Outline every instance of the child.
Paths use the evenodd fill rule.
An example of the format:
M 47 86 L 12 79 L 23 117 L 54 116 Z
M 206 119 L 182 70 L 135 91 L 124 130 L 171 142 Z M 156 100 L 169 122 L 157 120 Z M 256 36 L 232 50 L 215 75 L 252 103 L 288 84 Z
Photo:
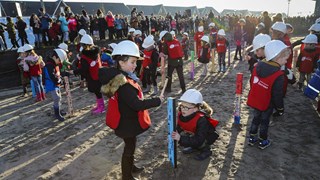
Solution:
M 286 64 L 287 59 L 290 55 L 290 51 L 289 47 L 282 42 L 278 40 L 274 40 L 269 42 L 265 45 L 265 49 L 266 61 L 261 61 L 254 67 L 250 82 L 251 89 L 249 93 L 247 102 L 248 106 L 254 108 L 253 118 L 250 130 L 249 145 L 252 146 L 256 144 L 259 140 L 259 149 L 264 149 L 270 146 L 271 142 L 268 138 L 268 130 L 270 118 L 273 112 L 273 109 L 276 109 L 275 116 L 282 116 L 284 112 L 283 92 L 284 78 L 284 74 L 279 67 Z M 259 139 L 257 135 L 259 128 Z
M 251 73 L 252 73 L 254 66 L 256 63 L 264 59 L 265 57 L 264 48 L 266 44 L 267 43 L 271 41 L 271 37 L 269 35 L 263 34 L 259 34 L 253 38 L 253 44 L 251 52 L 247 54 L 246 55 L 245 59 L 248 61 L 249 65 L 249 69 Z
M 46 65 L 44 69 L 45 82 L 46 92 L 51 94 L 51 96 L 53 100 L 53 106 L 55 114 L 55 118 L 59 120 L 60 121 L 64 121 L 64 116 L 63 118 L 62 114 L 66 115 L 60 111 L 61 99 L 60 85 L 62 82 L 60 74 L 60 71 L 59 64 L 61 64 L 62 59 L 67 59 L 67 55 L 66 52 L 61 49 L 54 49 L 53 55 L 52 56 L 48 58 Z
M 133 32 L 134 37 L 134 41 L 137 45 L 139 47 L 139 51 L 140 50 L 144 49 L 142 47 L 143 40 L 142 36 L 142 32 L 139 30 L 135 30 L 134 34 Z M 138 77 L 139 76 L 140 76 L 141 71 L 142 63 L 143 62 L 139 61 L 137 63 L 136 71 L 135 71 Z
M 184 32 L 183 35 L 181 42 L 182 48 L 183 48 L 184 56 L 184 60 L 188 60 L 189 46 L 189 40 L 188 33 L 186 32 Z
M 318 40 L 317 36 L 313 34 L 310 34 L 306 36 L 306 37 L 302 42 L 304 43 L 301 47 L 296 66 L 299 68 L 300 76 L 298 84 L 300 90 L 301 89 L 302 89 L 304 82 L 306 79 L 308 83 L 309 82 L 311 77 L 311 74 L 317 66 L 317 64 L 316 64 L 319 57 L 319 52 L 316 51 L 316 45 L 318 44 Z
M 200 161 L 204 160 L 213 154 L 210 149 L 210 147 L 216 140 L 219 136 L 215 129 L 218 123 L 218 122 L 210 117 L 213 112 L 212 108 L 204 101 L 201 93 L 197 90 L 193 89 L 189 89 L 183 94 L 179 100 L 181 102 L 179 106 L 179 110 L 177 122 L 177 131 L 172 133 L 172 138 L 177 141 L 181 146 L 186 147 L 183 149 L 183 153 L 188 154 L 193 152 L 196 150 L 200 150 L 200 154 L 196 155 L 194 158 Z
M 147 88 L 143 90 L 143 93 L 147 93 L 149 92 L 151 88 L 151 83 L 153 86 L 153 94 L 151 95 L 156 95 L 158 94 L 158 90 L 156 78 L 157 78 L 156 73 L 157 75 L 157 70 L 159 59 L 159 54 L 155 47 L 155 43 L 154 38 L 152 35 L 149 35 L 144 41 L 142 45 L 143 48 L 145 48 L 143 52 L 144 54 L 144 59 L 142 63 L 143 72 L 142 77 L 142 81 L 143 87 L 145 87 Z
M 195 45 L 195 52 L 197 55 L 201 52 L 199 52 L 201 48 L 201 39 L 204 34 L 204 28 L 203 26 L 199 26 L 198 29 L 199 30 L 195 33 L 194 37 Z
M 204 68 L 202 72 L 201 76 L 206 76 L 207 72 L 207 63 L 209 63 L 211 55 L 210 57 L 210 52 L 211 54 L 210 42 L 209 37 L 205 35 L 201 39 L 202 48 L 200 49 L 200 53 L 198 55 L 198 61 L 203 64 Z
M 46 100 L 44 88 L 42 82 L 42 69 L 45 65 L 45 64 L 41 56 L 38 56 L 34 51 L 32 46 L 28 44 L 25 44 L 23 47 L 26 53 L 25 61 L 25 65 L 28 66 L 29 72 L 30 75 L 34 85 L 36 93 L 36 102 Z
M 217 34 L 217 38 L 215 44 L 215 48 L 218 54 L 219 70 L 219 72 L 224 72 L 226 71 L 225 60 L 227 48 L 229 46 L 229 42 L 227 41 L 225 37 L 226 35 L 224 30 L 222 29 L 220 29 Z
M 75 75 L 80 74 L 86 79 L 88 87 L 88 91 L 95 94 L 96 98 L 96 107 L 93 108 L 92 111 L 93 114 L 100 114 L 104 112 L 104 102 L 103 97 L 100 91 L 101 85 L 101 84 L 98 78 L 98 71 L 100 67 L 101 69 L 101 62 L 99 54 L 100 54 L 100 50 L 98 46 L 94 46 L 93 43 L 93 39 L 87 34 L 85 34 L 82 38 L 80 42 L 80 43 L 84 44 L 80 59 L 81 67 L 73 72 Z
M 112 43 L 108 45 L 108 48 L 106 48 L 103 50 L 101 50 L 101 56 L 102 66 L 107 67 L 113 67 L 115 65 L 115 61 L 113 60 L 111 55 L 113 50 L 117 45 L 116 43 Z
M 22 93 L 21 97 L 26 97 L 27 95 L 27 85 L 30 81 L 29 73 L 24 71 L 23 69 L 24 59 L 26 56 L 26 54 L 23 48 L 24 47 L 19 47 L 17 51 L 19 54 L 19 58 L 18 56 L 17 62 L 16 60 L 19 70 L 20 74 L 21 82 L 23 89 L 23 95 Z
M 68 45 L 64 43 L 60 43 L 58 46 L 58 49 L 61 49 L 66 52 L 67 56 L 66 55 L 66 59 L 60 59 L 61 62 L 59 66 L 60 68 L 61 76 L 63 77 L 67 76 L 68 78 L 70 77 L 70 73 L 68 72 L 71 68 L 72 64 L 73 63 L 69 62 L 69 58 L 72 56 L 72 52 L 69 52 L 68 47 Z M 69 78 L 69 83 L 72 84 L 71 80 Z
M 134 154 L 136 147 L 137 136 L 147 130 L 150 126 L 151 122 L 147 109 L 154 107 L 159 106 L 164 99 L 163 96 L 150 99 L 144 99 L 142 90 L 137 82 L 138 78 L 134 73 L 137 61 L 140 56 L 139 49 L 136 44 L 128 40 L 126 40 L 119 43 L 114 50 L 112 54 L 113 58 L 117 63 L 117 68 L 101 68 L 99 71 L 99 79 L 103 85 L 100 90 L 108 96 L 108 108 L 106 116 L 106 124 L 110 127 L 115 130 L 115 134 L 119 137 L 123 139 L 125 145 L 121 160 L 122 180 L 130 180 L 135 179 L 131 173 L 137 173 L 143 171 L 143 167 L 140 168 L 134 165 Z
M 134 42 L 134 35 L 133 35 L 135 31 L 135 29 L 134 28 L 130 28 L 128 31 L 129 33 L 127 39 Z

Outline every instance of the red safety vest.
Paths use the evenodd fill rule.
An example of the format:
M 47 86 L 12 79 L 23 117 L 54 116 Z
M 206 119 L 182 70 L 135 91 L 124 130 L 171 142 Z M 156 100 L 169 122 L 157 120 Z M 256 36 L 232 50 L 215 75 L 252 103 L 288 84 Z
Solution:
M 221 39 L 217 38 L 216 41 L 216 49 L 218 53 L 225 53 L 227 48 L 226 45 L 226 39 L 225 38 Z
M 82 55 L 81 58 L 85 60 L 86 60 L 89 65 L 89 73 L 91 77 L 93 80 L 97 80 L 99 79 L 98 77 L 98 73 L 99 69 L 102 65 L 101 64 L 100 57 L 99 57 L 95 60 L 92 59 L 84 55 Z
M 300 52 L 301 56 L 302 56 L 300 65 L 299 70 L 300 72 L 307 73 L 312 73 L 314 67 L 313 67 L 315 56 L 317 56 L 317 51 L 310 53 L 307 52 L 303 49 L 301 49 Z
M 206 117 L 206 118 L 210 123 L 213 127 L 215 127 L 217 126 L 219 122 L 216 120 L 210 117 L 204 116 L 206 115 L 202 112 L 198 111 L 194 117 L 190 120 L 186 122 L 181 121 L 179 117 L 180 117 L 181 113 L 180 111 L 178 114 L 178 124 L 184 131 L 195 134 L 196 132 L 196 128 L 198 120 L 202 117 Z
M 154 50 L 149 51 L 145 50 L 143 51 L 144 53 L 144 59 L 142 63 L 142 67 L 144 68 L 148 66 L 152 63 L 152 59 L 151 59 L 153 51 Z
M 292 69 L 292 63 L 293 57 L 292 48 L 289 49 L 291 49 L 291 53 L 288 59 L 287 60 L 286 66 L 288 69 Z M 290 37 L 287 35 L 284 37 L 284 44 L 290 47 L 291 47 Z
M 32 65 L 34 66 L 29 65 L 29 72 L 30 76 L 38 76 L 42 74 L 42 69 L 40 63 L 36 64 Z
M 250 80 L 251 88 L 249 92 L 248 98 L 247 101 L 247 105 L 253 108 L 257 109 L 261 111 L 264 111 L 268 109 L 271 99 L 272 91 L 272 87 L 275 80 L 280 76 L 284 74 L 281 70 L 280 70 L 269 76 L 264 78 L 258 77 L 256 70 L 256 67 L 254 67 L 252 75 Z
M 117 129 L 117 128 L 119 124 L 121 115 L 119 111 L 118 97 L 118 93 L 116 92 L 108 101 L 108 107 L 106 115 L 106 124 L 112 129 Z M 150 127 L 151 123 L 150 117 L 148 111 L 149 110 L 140 110 L 142 111 L 138 111 L 138 119 L 140 126 L 142 129 L 146 129 Z M 138 97 L 141 99 L 143 99 L 143 93 L 141 88 L 138 83 L 129 78 L 127 78 L 128 84 L 129 82 L 132 86 L 138 90 Z
M 169 58 L 175 60 L 173 59 L 178 59 L 182 58 L 184 54 L 183 55 L 183 51 L 180 43 L 177 39 L 173 39 L 172 41 L 167 41 L 166 43 L 168 47 L 168 54 Z

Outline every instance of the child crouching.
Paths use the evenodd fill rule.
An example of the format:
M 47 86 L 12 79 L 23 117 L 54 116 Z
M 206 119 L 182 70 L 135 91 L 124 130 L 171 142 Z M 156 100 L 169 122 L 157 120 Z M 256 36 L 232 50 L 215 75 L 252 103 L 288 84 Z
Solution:
M 219 136 L 215 129 L 218 122 L 210 117 L 213 112 L 212 108 L 205 102 L 203 100 L 202 94 L 198 91 L 194 89 L 189 89 L 183 94 L 179 100 L 181 103 L 179 106 L 178 121 L 177 132 L 172 132 L 172 138 L 178 141 L 179 144 L 184 147 L 183 153 L 188 154 L 193 152 L 196 150 L 200 150 L 200 154 L 196 155 L 194 158 L 201 161 L 207 158 L 212 155 L 210 147 L 216 140 Z

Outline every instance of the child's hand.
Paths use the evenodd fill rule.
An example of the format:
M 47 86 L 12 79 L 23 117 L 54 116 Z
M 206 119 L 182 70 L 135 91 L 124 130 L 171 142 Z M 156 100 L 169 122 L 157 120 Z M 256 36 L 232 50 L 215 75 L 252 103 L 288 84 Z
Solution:
M 180 135 L 177 131 L 173 131 L 172 134 L 172 138 L 175 140 L 179 141 L 181 136 Z
M 165 99 L 164 95 L 160 95 L 159 97 L 161 101 L 161 103 L 163 103 Z

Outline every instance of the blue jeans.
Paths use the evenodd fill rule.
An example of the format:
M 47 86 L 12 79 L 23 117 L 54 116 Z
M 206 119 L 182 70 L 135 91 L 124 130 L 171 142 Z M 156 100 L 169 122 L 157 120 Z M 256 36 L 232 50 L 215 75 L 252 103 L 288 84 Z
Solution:
M 254 117 L 252 121 L 252 123 L 250 129 L 250 134 L 257 134 L 260 125 L 260 128 L 259 137 L 264 140 L 266 140 L 268 137 L 268 130 L 270 119 L 271 114 L 272 116 L 273 111 L 273 107 L 269 107 L 266 111 L 260 111 L 256 109 L 254 109 Z
M 42 35 L 40 34 L 34 34 L 35 40 L 35 42 L 37 42 L 41 43 L 42 41 Z
M 37 94 L 46 92 L 44 90 L 44 88 L 42 82 L 42 75 L 38 75 L 40 76 L 31 76 L 32 81 L 33 81 L 36 93 Z

